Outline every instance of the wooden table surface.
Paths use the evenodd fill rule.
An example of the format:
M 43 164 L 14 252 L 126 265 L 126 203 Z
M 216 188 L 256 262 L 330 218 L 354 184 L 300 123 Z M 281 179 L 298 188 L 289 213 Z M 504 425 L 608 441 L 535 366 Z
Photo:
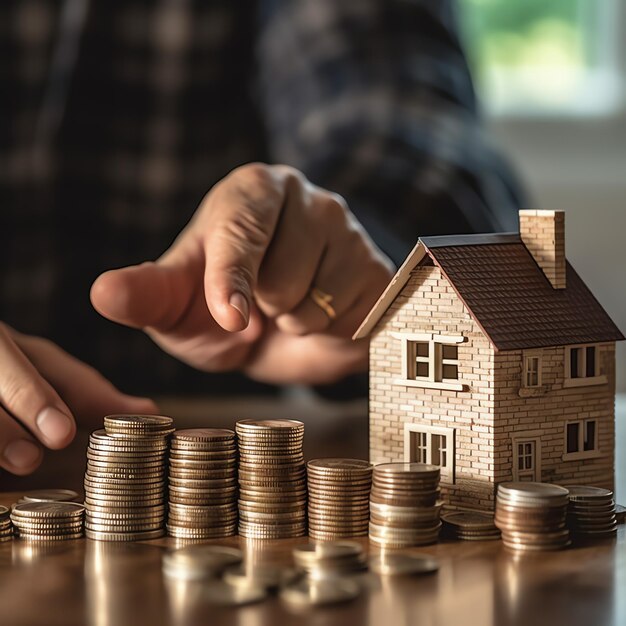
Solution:
M 177 545 L 173 539 L 127 544 L 111 544 L 83 539 L 50 546 L 14 541 L 0 545 L 0 626 L 71 626 L 75 625 L 104 626 L 219 625 L 240 626 L 340 625 L 427 626 L 622 626 L 626 625 L 626 529 L 621 525 L 617 539 L 533 557 L 518 558 L 505 551 L 501 542 L 446 542 L 412 551 L 436 555 L 442 565 L 437 575 L 421 578 L 380 578 L 372 574 L 363 577 L 364 593 L 351 604 L 297 613 L 274 597 L 264 603 L 236 609 L 212 607 L 203 596 L 203 583 L 172 583 L 161 575 L 162 552 Z M 164 412 L 176 417 L 178 427 L 205 425 L 231 427 L 239 417 L 299 417 L 307 423 L 306 457 L 335 456 L 367 456 L 367 416 L 365 404 L 342 405 L 284 402 L 251 401 L 230 403 L 162 402 Z M 6 475 L 0 476 L 4 491 L 45 487 L 81 487 L 86 437 L 84 432 L 69 452 L 54 454 L 39 472 L 27 479 L 12 479 Z M 303 540 L 245 544 L 240 545 L 256 561 L 291 563 L 291 548 Z M 626 401 L 618 397 L 617 499 L 624 504 L 626 489 L 626 430 L 622 425 L 626 416 Z M 0 503 L 11 504 L 20 494 L 0 494 Z M 226 543 L 238 545 L 241 541 L 235 537 Z
M 617 538 L 559 552 L 521 558 L 507 552 L 500 542 L 445 542 L 411 551 L 435 555 L 440 561 L 440 572 L 426 577 L 379 577 L 370 573 L 361 577 L 362 597 L 350 603 L 330 608 L 295 611 L 275 597 L 261 603 L 238 608 L 214 607 L 204 597 L 205 583 L 175 581 L 162 577 L 161 554 L 177 545 L 173 538 L 129 544 L 98 542 L 85 539 L 40 545 L 19 540 L 0 544 L 0 623 L 4 626 L 69 626 L 86 624 L 91 626 L 232 625 L 248 626 L 335 625 L 403 626 L 407 625 L 465 626 L 552 625 L 583 626 L 626 625 L 626 532 L 621 525 Z M 291 548 L 304 540 L 252 542 L 234 538 L 221 542 L 240 546 L 256 563 L 291 563 Z M 2 504 L 15 502 L 16 494 L 0 494 Z

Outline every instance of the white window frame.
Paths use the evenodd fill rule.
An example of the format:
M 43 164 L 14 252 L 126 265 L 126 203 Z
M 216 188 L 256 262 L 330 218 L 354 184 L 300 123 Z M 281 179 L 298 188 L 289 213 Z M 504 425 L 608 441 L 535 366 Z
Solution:
M 525 351 L 523 355 L 522 387 L 532 389 L 541 388 L 543 382 L 542 378 L 543 360 L 541 351 Z M 537 384 L 529 384 L 529 376 L 533 373 L 529 366 L 535 359 L 537 363 Z
M 588 459 L 589 458 L 596 458 L 602 455 L 599 446 L 599 420 L 596 418 L 582 418 L 580 419 L 566 421 L 564 429 L 564 452 L 562 457 L 564 461 Z M 568 436 L 568 426 L 572 424 L 579 424 L 578 441 L 578 451 L 574 452 L 567 452 Z M 584 450 L 586 427 L 588 422 L 595 422 L 594 435 L 594 444 L 592 450 Z
M 466 338 L 462 336 L 454 336 L 429 333 L 395 333 L 391 336 L 401 341 L 402 352 L 401 357 L 401 379 L 394 379 L 394 384 L 413 387 L 439 389 L 455 391 L 466 391 L 468 386 L 455 379 L 442 379 L 442 364 L 455 364 L 460 371 L 460 359 L 442 359 L 442 344 L 460 344 L 465 342 Z M 415 378 L 415 364 L 417 360 L 415 352 L 410 346 L 414 343 L 429 343 L 429 374 L 428 378 Z
M 581 387 L 598 385 L 607 383 L 609 379 L 604 375 L 600 374 L 600 354 L 601 344 L 590 343 L 588 344 L 579 344 L 565 347 L 564 354 L 564 379 L 563 386 L 567 388 L 572 387 Z M 586 354 L 589 347 L 595 348 L 595 371 L 596 375 L 589 377 L 585 375 L 586 371 Z M 582 376 L 572 377 L 571 366 L 571 350 L 581 350 L 581 358 L 579 364 L 580 369 L 583 374 Z
M 532 471 L 533 480 L 541 482 L 541 439 L 540 435 L 533 433 L 521 433 L 511 438 L 512 446 L 512 476 L 514 481 L 518 481 L 524 476 L 527 471 Z M 519 470 L 519 445 L 523 445 L 531 442 L 534 446 L 534 466 L 532 470 Z
M 455 437 L 456 429 L 452 428 L 438 427 L 416 423 L 405 423 L 404 428 L 404 462 L 411 462 L 411 439 L 413 434 L 422 433 L 426 433 L 426 463 L 431 464 L 432 460 L 432 439 L 433 435 L 446 437 L 446 444 L 445 448 L 446 456 L 446 465 L 441 467 L 441 479 L 452 484 L 455 482 L 455 472 L 456 442 Z

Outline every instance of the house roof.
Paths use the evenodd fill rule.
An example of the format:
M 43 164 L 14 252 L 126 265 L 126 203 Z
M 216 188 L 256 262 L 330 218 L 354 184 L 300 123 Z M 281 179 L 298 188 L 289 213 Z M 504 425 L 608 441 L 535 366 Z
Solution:
M 368 335 L 406 284 L 413 269 L 427 256 L 438 266 L 496 350 L 504 350 L 617 341 L 625 338 L 569 263 L 566 267 L 566 289 L 554 289 L 522 241 L 518 234 L 493 234 L 432 237 L 425 237 L 420 240 L 378 301 L 355 334 L 354 339 Z

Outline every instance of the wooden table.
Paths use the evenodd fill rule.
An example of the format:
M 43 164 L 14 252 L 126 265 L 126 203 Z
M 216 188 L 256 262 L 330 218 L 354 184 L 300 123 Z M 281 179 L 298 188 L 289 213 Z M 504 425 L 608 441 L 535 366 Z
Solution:
M 617 540 L 519 560 L 505 551 L 500 542 L 446 542 L 418 550 L 439 557 L 441 570 L 431 577 L 382 579 L 370 574 L 363 579 L 365 590 L 359 599 L 349 604 L 300 614 L 281 604 L 277 598 L 236 610 L 211 606 L 203 597 L 203 584 L 169 583 L 161 574 L 162 551 L 177 545 L 172 539 L 130 544 L 112 544 L 81 540 L 50 546 L 28 544 L 18 540 L 0 545 L 0 626 L 42 625 L 49 626 L 149 626 L 172 625 L 287 626 L 293 625 L 444 626 L 602 626 L 626 624 L 626 529 L 621 525 Z M 307 423 L 306 458 L 333 455 L 363 457 L 367 455 L 367 414 L 364 402 L 339 406 L 329 403 L 257 401 L 215 402 L 173 400 L 162 402 L 162 411 L 176 417 L 178 426 L 208 425 L 231 427 L 238 417 L 299 417 Z M 67 454 L 56 453 L 35 476 L 12 483 L 14 490 L 48 486 L 79 488 L 82 481 L 86 432 Z M 618 397 L 617 494 L 623 504 L 626 491 L 626 428 L 626 397 Z M 255 549 L 242 545 L 252 558 L 290 564 L 292 547 L 301 541 L 266 542 Z M 18 496 L 4 493 L 0 498 L 3 504 L 13 503 Z M 3 475 L 3 490 L 8 490 L 9 476 Z M 240 544 L 235 537 L 227 543 Z
M 98 626 L 223 625 L 255 626 L 326 625 L 348 626 L 354 624 L 397 626 L 421 625 L 452 626 L 542 626 L 597 626 L 626 624 L 626 531 L 621 525 L 617 539 L 521 559 L 505 551 L 501 542 L 446 542 L 412 551 L 436 555 L 442 567 L 432 576 L 384 578 L 369 573 L 362 577 L 363 593 L 356 601 L 336 607 L 303 611 L 291 609 L 274 596 L 265 602 L 236 609 L 212 606 L 203 596 L 206 583 L 174 581 L 164 578 L 160 570 L 163 551 L 177 545 L 173 538 L 130 544 L 98 542 L 85 539 L 41 545 L 15 540 L 0 545 L 0 623 L 4 626 L 64 626 L 83 625 Z M 240 546 L 255 562 L 291 563 L 291 548 L 304 540 L 250 542 L 234 537 L 222 543 Z M 0 503 L 14 503 L 17 494 L 0 494 Z

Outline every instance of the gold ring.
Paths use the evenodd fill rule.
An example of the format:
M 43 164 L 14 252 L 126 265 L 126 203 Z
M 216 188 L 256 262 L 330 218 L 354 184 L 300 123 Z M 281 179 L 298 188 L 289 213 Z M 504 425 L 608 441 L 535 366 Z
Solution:
M 334 320 L 337 316 L 336 312 L 331 303 L 333 300 L 333 296 L 324 292 L 318 288 L 314 287 L 311 290 L 309 294 L 311 298 L 317 306 L 321 308 L 331 320 Z

